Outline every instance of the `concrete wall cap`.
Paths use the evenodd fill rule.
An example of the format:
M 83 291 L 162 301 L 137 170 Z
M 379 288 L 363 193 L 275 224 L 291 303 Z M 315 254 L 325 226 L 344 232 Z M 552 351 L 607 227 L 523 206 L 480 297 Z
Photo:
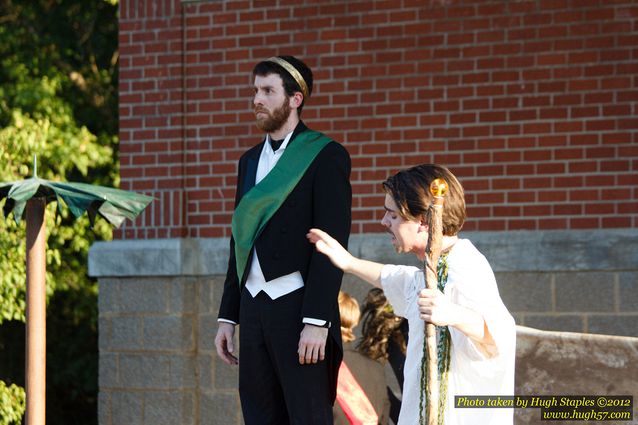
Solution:
M 610 229 L 604 230 L 461 232 L 461 237 L 470 239 L 487 258 L 495 272 L 545 271 L 543 272 L 610 270 L 633 270 L 638 262 L 638 229 Z M 89 275 L 97 277 L 152 276 L 225 275 L 227 266 L 229 249 L 229 238 L 178 238 L 172 239 L 123 240 L 94 243 L 89 254 Z M 420 265 L 413 255 L 399 255 L 395 253 L 388 239 L 388 235 L 383 233 L 355 234 L 350 237 L 349 250 L 358 257 L 384 263 Z

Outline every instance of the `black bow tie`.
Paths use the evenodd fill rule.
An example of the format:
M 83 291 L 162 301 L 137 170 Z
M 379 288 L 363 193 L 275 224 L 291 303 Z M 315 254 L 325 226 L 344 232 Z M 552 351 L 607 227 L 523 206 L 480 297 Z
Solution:
M 273 151 L 277 151 L 278 150 L 285 139 L 277 140 L 275 140 L 269 137 L 269 140 Z

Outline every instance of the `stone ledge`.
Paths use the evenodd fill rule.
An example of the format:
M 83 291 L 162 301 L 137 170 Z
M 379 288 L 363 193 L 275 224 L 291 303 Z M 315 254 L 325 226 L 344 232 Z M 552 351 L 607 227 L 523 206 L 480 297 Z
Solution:
M 547 331 L 517 325 L 517 379 L 517 388 L 522 395 L 546 393 L 551 390 L 553 394 L 605 394 L 612 388 L 616 394 L 631 394 L 635 393 L 638 370 L 634 366 L 638 360 L 638 338 L 634 337 Z M 546 376 L 552 377 L 548 383 Z M 548 373 L 539 373 L 539 369 Z
M 634 270 L 638 261 L 638 229 L 612 229 L 602 230 L 476 232 L 464 232 L 460 235 L 470 239 L 488 259 L 495 272 L 542 271 Z M 227 238 L 119 240 L 108 242 L 96 242 L 89 252 L 89 275 L 97 277 L 158 276 L 187 276 L 224 275 L 226 271 L 229 245 Z M 349 247 L 352 253 L 363 258 L 381 262 L 419 265 L 412 255 L 397 255 L 393 250 L 386 234 L 357 234 L 351 236 Z
M 476 245 L 487 258 L 495 271 L 555 271 L 634 270 L 638 261 L 638 229 L 603 229 L 599 230 L 530 231 L 490 232 L 468 232 L 467 237 L 474 241 Z
M 107 242 L 97 242 L 91 248 L 89 254 L 89 275 L 96 277 L 174 276 L 200 276 L 225 274 L 228 260 L 228 252 L 229 246 L 227 238 L 212 238 L 190 239 L 179 239 L 118 240 Z
M 636 395 L 638 378 L 638 338 L 565 332 L 549 332 L 521 326 L 517 326 L 516 371 L 516 385 L 515 394 L 525 396 L 552 395 Z M 539 409 L 528 409 L 515 410 L 515 423 L 520 425 L 541 423 Z

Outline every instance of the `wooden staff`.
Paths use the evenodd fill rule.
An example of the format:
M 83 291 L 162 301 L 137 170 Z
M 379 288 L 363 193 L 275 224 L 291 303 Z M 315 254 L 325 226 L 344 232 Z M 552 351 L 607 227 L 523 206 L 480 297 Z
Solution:
M 444 201 L 444 197 L 447 193 L 448 189 L 448 185 L 446 181 L 442 179 L 434 179 L 430 185 L 430 192 L 433 197 L 432 206 L 430 212 L 430 217 L 428 241 L 426 249 L 425 279 L 427 288 L 436 290 L 438 286 L 437 266 L 442 246 L 442 214 Z M 427 351 L 427 411 L 428 425 L 436 425 L 438 421 L 439 389 L 438 376 L 438 363 L 437 348 L 436 327 L 434 324 L 427 322 L 425 327 Z

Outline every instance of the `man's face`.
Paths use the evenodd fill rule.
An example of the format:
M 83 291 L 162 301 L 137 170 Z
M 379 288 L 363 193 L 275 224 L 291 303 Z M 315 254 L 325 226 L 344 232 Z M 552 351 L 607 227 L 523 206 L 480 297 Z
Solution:
M 425 258 L 425 250 L 428 235 L 427 228 L 421 221 L 404 219 L 399 213 L 399 209 L 391 195 L 386 193 L 384 204 L 385 213 L 381 222 L 385 228 L 387 233 L 391 234 L 391 242 L 397 253 L 407 253 L 412 252 L 420 258 Z
M 291 113 L 290 100 L 286 94 L 283 86 L 283 82 L 280 76 L 276 74 L 270 74 L 266 76 L 255 75 L 254 88 L 255 93 L 253 102 L 257 128 L 270 134 L 282 128 L 288 119 Z

